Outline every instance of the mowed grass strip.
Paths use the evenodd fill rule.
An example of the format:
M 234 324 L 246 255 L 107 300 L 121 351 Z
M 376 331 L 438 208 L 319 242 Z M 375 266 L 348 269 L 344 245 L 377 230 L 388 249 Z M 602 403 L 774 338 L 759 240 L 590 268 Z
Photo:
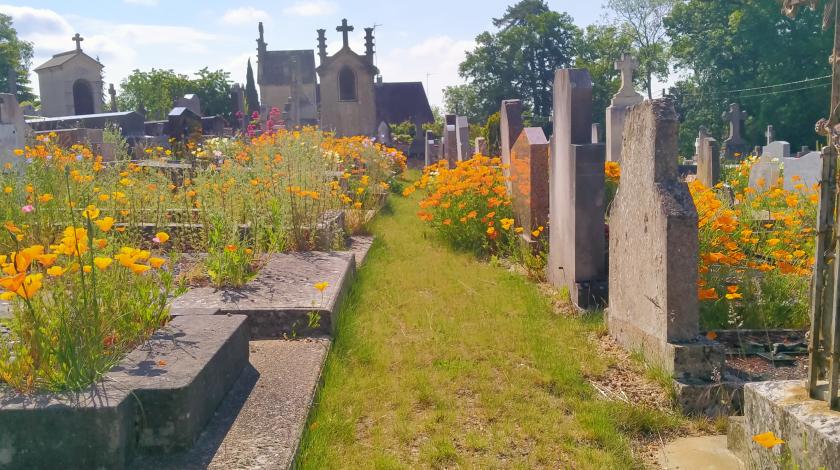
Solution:
M 327 361 L 323 384 L 301 445 L 297 466 L 306 469 L 354 468 L 634 468 L 642 465 L 632 454 L 629 441 L 634 434 L 659 432 L 679 425 L 679 419 L 663 413 L 598 399 L 587 378 L 603 373 L 608 365 L 600 359 L 590 338 L 593 331 L 604 327 L 599 317 L 574 318 L 556 314 L 540 288 L 521 276 L 476 260 L 471 254 L 457 253 L 440 243 L 416 216 L 418 195 L 407 199 L 394 195 L 372 228 L 377 240 L 340 314 L 335 343 Z

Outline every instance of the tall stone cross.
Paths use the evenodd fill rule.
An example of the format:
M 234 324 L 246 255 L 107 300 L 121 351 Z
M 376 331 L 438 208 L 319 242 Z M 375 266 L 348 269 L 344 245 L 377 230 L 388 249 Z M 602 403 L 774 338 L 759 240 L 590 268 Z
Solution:
M 634 71 L 638 69 L 639 65 L 639 61 L 627 53 L 623 53 L 620 60 L 616 61 L 614 65 L 615 70 L 621 71 L 621 87 L 617 94 L 619 96 L 635 96 L 636 94 L 633 84 L 633 77 Z
M 768 125 L 765 134 L 765 136 L 767 140 L 767 145 L 770 145 L 775 139 L 775 134 L 773 125 Z
M 108 90 L 110 98 L 110 102 L 111 112 L 116 112 L 118 111 L 117 104 L 117 96 L 115 88 L 113 84 L 114 83 L 111 83 Z
M 347 19 L 342 19 L 342 25 L 336 28 L 337 32 L 342 32 L 343 36 L 343 47 L 348 47 L 349 41 L 349 32 L 354 31 L 354 27 L 348 25 Z
M 81 43 L 84 39 L 85 38 L 81 37 L 79 33 L 76 33 L 72 40 L 77 43 L 76 44 L 76 51 L 81 51 Z
M 730 125 L 730 133 L 729 137 L 733 142 L 741 140 L 741 124 L 747 117 L 747 112 L 740 109 L 740 105 L 736 103 L 731 103 L 729 111 L 723 114 L 723 118 L 729 121 Z

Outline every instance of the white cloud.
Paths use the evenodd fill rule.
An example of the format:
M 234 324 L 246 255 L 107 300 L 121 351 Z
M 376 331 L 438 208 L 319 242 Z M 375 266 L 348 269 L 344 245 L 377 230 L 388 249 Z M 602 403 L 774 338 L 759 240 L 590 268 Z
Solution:
M 228 25 L 238 26 L 247 25 L 254 25 L 259 22 L 267 22 L 270 20 L 270 16 L 266 11 L 252 7 L 242 7 L 234 9 L 228 10 L 221 16 L 221 22 Z
M 464 83 L 463 79 L 458 75 L 458 66 L 465 59 L 466 51 L 474 49 L 476 43 L 471 40 L 457 40 L 447 36 L 432 36 L 409 48 L 399 48 L 393 49 L 384 54 L 380 54 L 378 66 L 386 82 L 409 81 L 422 81 L 425 88 L 427 84 L 427 75 L 429 73 L 427 94 L 432 105 L 442 105 L 443 101 L 442 89 L 447 86 Z
M 125 4 L 130 4 L 144 6 L 156 6 L 159 4 L 159 0 L 123 0 Z
M 320 16 L 332 14 L 338 12 L 338 5 L 334 2 L 323 0 L 304 0 L 293 4 L 282 11 L 286 14 L 300 16 Z

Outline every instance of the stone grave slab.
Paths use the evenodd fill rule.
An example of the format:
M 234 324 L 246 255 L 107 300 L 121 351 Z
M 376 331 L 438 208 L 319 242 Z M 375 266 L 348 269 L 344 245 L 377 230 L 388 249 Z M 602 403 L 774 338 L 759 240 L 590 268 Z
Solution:
M 334 322 L 332 318 L 348 288 L 355 269 L 355 258 L 352 251 L 340 252 L 307 252 L 275 254 L 260 271 L 256 278 L 241 288 L 218 288 L 210 287 L 194 288 L 172 302 L 172 314 L 176 316 L 195 314 L 242 314 L 249 316 L 249 327 L 252 339 L 276 339 L 285 335 L 305 335 L 331 334 Z M 317 312 L 320 316 L 320 324 L 316 327 L 308 328 L 310 312 Z M 328 286 L 322 294 L 313 286 L 321 282 L 328 282 Z
M 677 116 L 671 100 L 657 99 L 635 105 L 628 116 L 623 153 L 622 179 L 611 211 L 608 327 L 611 334 L 628 350 L 644 352 L 646 359 L 659 366 L 679 380 L 709 380 L 714 370 L 722 370 L 724 355 L 722 346 L 706 340 L 699 333 L 699 309 L 697 297 L 698 249 L 697 212 L 687 186 L 677 175 Z
M 172 109 L 168 115 L 168 119 L 164 129 L 165 134 L 170 138 L 180 141 L 196 137 L 201 134 L 203 127 L 200 116 L 196 114 L 187 108 L 183 107 L 177 107 Z
M 428 166 L 438 161 L 437 157 L 438 151 L 436 141 L 435 141 L 433 132 L 428 129 L 425 133 L 424 160 L 424 165 Z
M 450 167 L 454 167 L 458 160 L 457 135 L 456 126 L 453 124 L 447 124 L 444 129 L 445 135 L 443 141 L 443 146 L 442 146 L 444 154 L 443 158 L 449 162 Z
M 592 81 L 588 71 L 581 69 L 560 69 L 555 72 L 554 93 L 554 128 L 549 182 L 550 190 L 549 253 L 547 271 L 549 281 L 555 285 L 567 288 L 573 302 L 581 308 L 589 308 L 601 304 L 606 296 L 605 221 L 606 190 L 604 169 L 605 157 L 605 145 L 591 143 Z
M 729 136 L 724 142 L 724 155 L 727 160 L 741 160 L 746 157 L 749 151 L 749 145 L 742 136 L 742 130 L 744 122 L 748 116 L 746 111 L 741 110 L 740 105 L 736 103 L 731 103 L 728 111 L 723 113 L 722 119 L 729 123 Z
M 761 155 L 776 159 L 789 158 L 791 157 L 790 144 L 785 141 L 774 141 L 763 147 Z
M 23 114 L 15 96 L 7 93 L 0 93 L 0 165 L 7 163 L 18 161 L 18 157 L 14 154 L 14 149 L 22 149 L 26 144 L 28 135 L 30 134 L 31 130 L 24 120 Z
M 108 113 L 86 115 L 68 116 L 49 118 L 38 118 L 27 121 L 34 131 L 49 131 L 61 129 L 86 128 L 89 129 L 104 129 L 109 123 L 118 126 L 121 130 L 124 137 L 142 137 L 145 133 L 145 125 L 143 115 L 133 111 L 128 112 Z
M 490 156 L 488 147 L 486 139 L 483 137 L 476 137 L 474 145 L 474 152 L 481 155 L 486 156 Z
M 752 166 L 750 170 L 749 187 L 761 191 L 765 191 L 777 185 L 779 177 L 781 176 L 781 171 L 780 167 L 783 159 L 764 152 L 760 158 Z
M 207 116 L 201 118 L 202 128 L 202 132 L 204 136 L 212 136 L 217 137 L 225 135 L 225 129 L 227 126 L 226 120 L 220 116 Z
M 458 116 L 456 119 L 456 135 L 457 155 L 458 161 L 465 161 L 471 159 L 473 155 L 472 154 L 469 139 L 469 123 L 467 118 L 463 116 Z
M 542 128 L 525 128 L 519 136 L 511 150 L 510 160 L 511 183 L 513 187 L 512 198 L 517 224 L 526 229 L 523 234 L 526 238 L 530 237 L 530 232 L 540 226 L 547 227 L 549 211 L 549 145 Z
M 75 468 L 123 468 L 135 455 L 145 453 L 172 453 L 191 447 L 248 362 L 248 341 L 245 316 L 176 317 L 148 342 L 133 351 L 106 375 L 100 383 L 78 393 L 22 395 L 6 390 L 0 390 L 0 434 L 3 438 L 2 464 L 11 468 L 53 468 L 56 462 L 72 463 Z
M 707 134 L 706 129 L 701 129 L 698 139 L 698 145 L 697 168 L 696 172 L 697 178 L 705 187 L 710 188 L 715 186 L 720 180 L 720 148 L 716 140 Z
M 822 162 L 821 153 L 814 151 L 806 154 L 798 158 L 784 158 L 783 163 L 784 189 L 789 191 L 798 190 L 807 193 L 814 192 L 814 187 L 820 182 L 822 171 Z M 797 188 L 801 183 L 804 187 Z
M 501 157 L 503 165 L 503 172 L 507 178 L 510 176 L 509 168 L 505 168 L 510 165 L 510 151 L 524 128 L 522 116 L 522 104 L 521 100 L 505 100 L 501 102 L 500 117 L 500 135 Z M 512 189 L 510 183 L 508 183 L 508 191 Z

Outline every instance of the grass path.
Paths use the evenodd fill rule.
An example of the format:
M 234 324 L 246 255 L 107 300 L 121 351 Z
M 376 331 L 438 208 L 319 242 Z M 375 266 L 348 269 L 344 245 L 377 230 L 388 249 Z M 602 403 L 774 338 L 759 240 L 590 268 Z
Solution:
M 416 217 L 417 196 L 407 199 L 392 195 L 389 206 L 372 225 L 377 240 L 341 313 L 336 338 L 325 368 L 324 383 L 301 446 L 298 466 L 307 469 L 352 468 L 634 468 L 641 465 L 631 452 L 630 437 L 677 425 L 673 416 L 620 403 L 598 400 L 586 377 L 602 374 L 607 366 L 596 352 L 590 334 L 603 327 L 599 318 L 572 318 L 557 314 L 537 286 L 521 276 L 479 261 L 467 254 L 454 252 L 438 242 Z

